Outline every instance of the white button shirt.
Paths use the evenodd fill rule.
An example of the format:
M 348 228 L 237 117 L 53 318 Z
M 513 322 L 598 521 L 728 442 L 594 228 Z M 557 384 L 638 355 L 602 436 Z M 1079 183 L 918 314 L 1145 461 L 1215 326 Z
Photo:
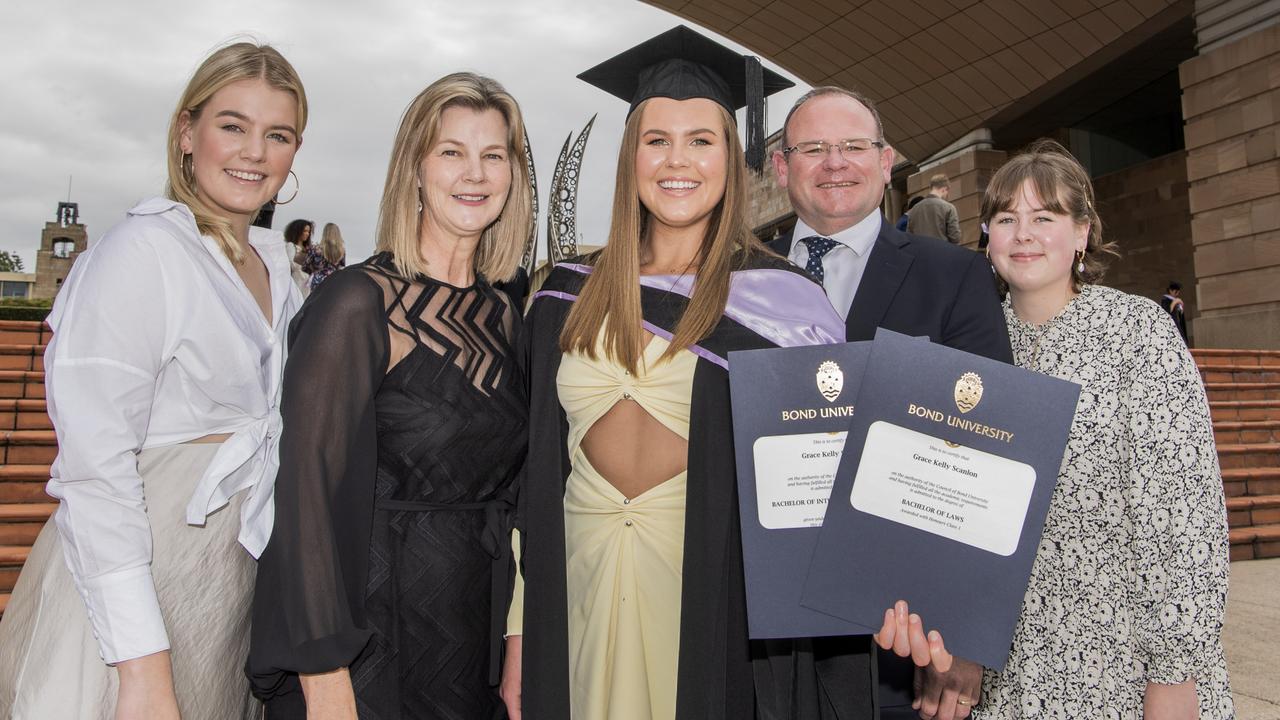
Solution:
M 289 256 L 281 233 L 251 227 L 249 241 L 266 266 L 270 281 L 272 320 L 270 324 L 216 241 L 200 235 L 188 207 L 160 197 L 142 202 L 77 260 L 58 296 L 48 321 L 54 332 L 45 354 L 47 403 L 60 446 L 46 491 L 62 501 L 54 517 L 65 546 L 65 558 L 85 603 L 104 661 L 112 664 L 168 649 L 169 645 L 150 572 L 152 544 L 137 461 L 138 451 L 181 443 L 212 434 L 231 433 L 199 481 L 187 507 L 187 523 L 199 525 L 240 490 L 248 490 L 241 509 L 239 541 L 256 557 L 264 549 L 273 521 L 272 489 L 278 464 L 279 406 L 287 324 L 302 302 L 291 276 Z
M 842 318 L 846 320 L 866 266 L 869 255 L 880 230 L 882 219 L 881 212 L 875 211 L 854 225 L 833 235 L 825 236 L 839 243 L 823 257 L 824 280 L 823 287 L 833 307 Z M 795 265 L 805 269 L 809 256 L 807 245 L 800 241 L 809 236 L 822 236 L 798 218 L 793 234 L 793 242 L 787 258 Z

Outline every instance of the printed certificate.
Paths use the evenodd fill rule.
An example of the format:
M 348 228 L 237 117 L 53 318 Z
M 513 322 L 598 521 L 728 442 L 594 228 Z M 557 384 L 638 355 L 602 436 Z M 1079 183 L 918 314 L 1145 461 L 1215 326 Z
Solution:
M 843 431 L 770 436 L 755 440 L 753 452 L 759 524 L 768 529 L 797 528 L 812 528 L 821 526 L 847 433 Z
M 859 388 L 853 416 L 801 596 L 803 606 L 878 630 L 886 609 L 905 599 L 930 629 L 939 629 L 952 653 L 1000 670 L 1006 661 L 1078 399 L 1078 385 L 935 344 L 924 343 L 881 329 L 873 342 Z

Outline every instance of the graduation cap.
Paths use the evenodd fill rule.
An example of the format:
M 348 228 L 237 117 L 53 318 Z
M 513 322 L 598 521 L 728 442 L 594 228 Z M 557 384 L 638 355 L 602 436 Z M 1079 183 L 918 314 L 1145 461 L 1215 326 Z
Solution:
M 757 57 L 742 55 L 682 25 L 652 38 L 580 74 L 578 78 L 630 103 L 629 116 L 643 100 L 655 97 L 666 97 L 678 100 L 707 98 L 723 106 L 736 121 L 736 110 L 747 106 L 747 162 L 754 170 L 761 171 L 764 161 L 764 97 L 795 85 L 791 81 L 763 67 Z

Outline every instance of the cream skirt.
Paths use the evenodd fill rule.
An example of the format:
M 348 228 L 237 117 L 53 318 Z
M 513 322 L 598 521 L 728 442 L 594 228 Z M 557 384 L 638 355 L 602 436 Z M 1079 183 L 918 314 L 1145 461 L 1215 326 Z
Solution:
M 251 698 L 243 667 L 247 653 L 255 562 L 238 543 L 240 494 L 228 506 L 209 516 L 205 527 L 187 526 L 184 511 L 192 491 L 220 444 L 186 444 L 145 450 L 137 456 L 153 538 L 152 574 L 170 642 L 175 687 L 183 720 L 225 720 L 261 718 L 261 707 Z M 22 571 L 0 625 L 0 718 L 110 720 L 114 715 L 118 683 L 116 670 L 102 662 L 83 603 L 64 561 L 62 541 L 52 518 L 41 532 Z

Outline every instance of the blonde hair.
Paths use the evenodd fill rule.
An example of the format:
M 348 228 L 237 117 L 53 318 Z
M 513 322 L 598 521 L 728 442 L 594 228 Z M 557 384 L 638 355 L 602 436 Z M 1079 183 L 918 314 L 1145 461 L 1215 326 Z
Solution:
M 1077 225 L 1089 224 L 1089 231 L 1083 259 L 1083 272 L 1074 261 L 1071 268 L 1073 290 L 1079 291 L 1081 284 L 1092 284 L 1101 281 L 1110 260 L 1120 257 L 1116 244 L 1102 240 L 1102 220 L 1097 211 L 1093 187 L 1087 171 L 1063 146 L 1053 140 L 1039 139 L 1001 166 L 988 183 L 980 205 L 980 222 L 986 226 L 996 214 L 1010 210 L 1020 198 L 1023 185 L 1029 182 L 1044 209 L 1057 214 L 1069 216 Z M 996 278 L 1001 294 L 1009 290 L 1003 278 Z
M 460 107 L 478 111 L 495 110 L 503 116 L 508 128 L 508 158 L 512 174 L 512 182 L 502 213 L 483 233 L 473 261 L 474 270 L 492 281 L 510 280 L 515 274 L 532 221 L 533 210 L 525 143 L 525 131 L 521 111 L 515 99 L 495 80 L 469 72 L 449 74 L 432 83 L 413 100 L 404 112 L 392 151 L 379 213 L 376 235 L 377 250 L 391 252 L 398 272 L 407 278 L 426 273 L 427 262 L 421 257 L 419 245 L 420 209 L 417 171 L 421 160 L 438 139 L 443 113 L 447 108 Z
M 199 232 L 213 238 L 227 257 L 237 264 L 243 261 L 244 253 L 234 236 L 231 222 L 202 200 L 197 193 L 190 154 L 184 153 L 181 146 L 182 127 L 198 118 L 208 100 L 221 89 L 232 83 L 244 80 L 262 79 L 271 88 L 292 94 L 297 102 L 297 132 L 300 137 L 307 123 L 308 105 L 302 82 L 292 65 L 273 47 L 249 42 L 237 42 L 218 49 L 202 62 L 189 81 L 171 118 L 167 141 L 167 181 L 165 193 L 168 198 L 186 205 L 194 215 Z
M 320 246 L 321 254 L 332 265 L 337 265 L 345 258 L 345 245 L 339 227 L 333 223 L 326 223 L 323 228 Z
M 645 101 L 628 117 L 620 147 L 610 229 L 606 246 L 594 256 L 594 268 L 567 318 L 560 339 L 560 350 L 595 357 L 597 335 L 603 328 L 605 353 L 634 374 L 643 351 L 643 336 L 639 268 L 641 247 L 646 241 L 650 213 L 640 202 L 636 172 L 636 154 L 639 146 Z M 767 252 L 746 225 L 747 172 L 743 151 L 732 117 L 720 107 L 727 158 L 727 174 L 724 195 L 713 210 L 696 261 L 695 291 L 678 323 L 671 344 L 659 361 L 663 361 L 703 339 L 714 329 L 725 309 L 737 249 L 743 251 L 735 260 L 740 268 L 750 255 Z

